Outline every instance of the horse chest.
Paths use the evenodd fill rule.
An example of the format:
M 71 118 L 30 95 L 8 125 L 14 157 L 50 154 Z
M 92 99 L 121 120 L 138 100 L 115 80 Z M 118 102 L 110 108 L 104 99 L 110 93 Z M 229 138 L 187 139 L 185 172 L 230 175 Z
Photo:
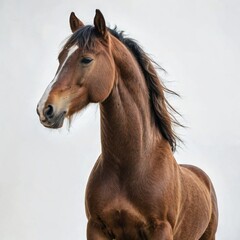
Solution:
M 99 188 L 101 189 L 101 197 L 96 193 L 93 203 L 94 202 L 90 210 L 90 217 L 99 227 L 104 234 L 110 239 L 114 239 L 123 240 L 127 239 L 138 240 L 142 239 L 145 240 L 150 239 L 155 230 L 156 223 L 162 219 L 157 219 L 156 212 L 152 211 L 150 205 L 144 203 L 144 207 L 139 205 L 134 201 L 130 200 L 125 192 L 117 191 L 115 192 L 111 191 L 112 193 L 103 198 L 103 189 Z
M 151 238 L 155 231 L 155 226 L 160 222 L 166 220 L 165 212 L 167 211 L 165 204 L 162 203 L 162 198 L 166 195 L 159 185 L 160 184 L 153 184 L 150 186 L 143 183 L 141 184 L 141 188 L 139 188 L 139 181 L 128 181 L 127 184 L 120 184 L 119 180 L 109 174 L 100 174 L 95 170 L 95 175 L 90 178 L 86 193 L 86 206 L 88 218 L 100 227 L 97 227 L 110 239 L 119 239 L 117 240 L 126 239 L 141 239 L 145 240 Z M 154 194 L 153 192 L 158 192 Z

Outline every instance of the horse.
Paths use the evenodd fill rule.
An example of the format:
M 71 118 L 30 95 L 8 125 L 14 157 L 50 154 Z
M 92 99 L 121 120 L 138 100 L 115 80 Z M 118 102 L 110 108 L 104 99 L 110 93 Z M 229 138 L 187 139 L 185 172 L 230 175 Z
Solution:
M 72 12 L 69 19 L 72 32 L 58 56 L 59 66 L 53 81 L 49 84 L 37 106 L 37 111 L 41 123 L 48 128 L 61 128 L 65 119 L 71 120 L 72 116 L 91 103 L 98 103 L 100 107 L 101 135 L 101 153 L 92 170 L 87 184 L 85 200 L 86 215 L 88 220 L 86 234 L 88 240 L 124 240 L 128 239 L 135 240 L 215 240 L 218 221 L 218 209 L 215 191 L 210 179 L 204 171 L 194 166 L 178 164 L 173 155 L 176 148 L 178 137 L 174 129 L 174 119 L 171 114 L 173 109 L 166 99 L 166 92 L 174 93 L 165 87 L 157 72 L 154 62 L 144 51 L 137 42 L 116 29 L 112 29 L 107 27 L 102 13 L 97 9 L 92 25 L 86 25 Z

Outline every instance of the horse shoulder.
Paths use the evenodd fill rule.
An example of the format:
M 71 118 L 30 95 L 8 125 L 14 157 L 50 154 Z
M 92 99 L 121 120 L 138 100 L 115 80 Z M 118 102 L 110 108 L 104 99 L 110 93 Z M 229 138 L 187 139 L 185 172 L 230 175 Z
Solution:
M 179 216 L 177 223 L 175 227 L 174 236 L 178 239 L 199 239 L 202 235 L 206 229 L 209 223 L 212 213 L 213 202 L 212 195 L 212 185 L 210 180 L 208 176 L 204 171 L 197 167 L 191 165 L 179 164 L 180 169 L 181 189 L 181 202 Z
M 201 169 L 200 168 L 193 165 L 184 164 L 180 164 L 180 169 L 183 171 L 187 169 L 188 170 L 194 174 L 200 181 L 202 183 L 207 187 L 208 191 L 211 191 L 212 185 L 211 181 L 208 175 Z M 185 175 L 186 177 L 186 174 Z

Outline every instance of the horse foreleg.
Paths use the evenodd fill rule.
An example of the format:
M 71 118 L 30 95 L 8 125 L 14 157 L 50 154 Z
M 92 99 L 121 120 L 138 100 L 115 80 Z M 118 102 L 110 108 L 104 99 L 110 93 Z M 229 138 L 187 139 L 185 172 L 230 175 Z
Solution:
M 173 240 L 173 234 L 171 225 L 167 222 L 161 222 L 156 224 L 155 223 L 153 233 L 151 239 L 152 240 Z
M 100 227 L 93 222 L 91 221 L 89 221 L 87 227 L 87 240 L 109 240 L 108 236 L 107 238 L 106 236 Z

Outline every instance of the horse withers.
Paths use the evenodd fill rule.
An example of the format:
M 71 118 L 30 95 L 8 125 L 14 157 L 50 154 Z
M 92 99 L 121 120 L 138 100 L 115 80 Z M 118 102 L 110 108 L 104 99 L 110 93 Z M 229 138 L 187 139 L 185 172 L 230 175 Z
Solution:
M 109 239 L 124 240 L 173 240 L 214 240 L 217 227 L 218 215 L 216 195 L 212 184 L 208 176 L 199 168 L 189 165 L 179 165 L 174 158 L 173 153 L 175 149 L 177 137 L 173 129 L 174 120 L 171 114 L 172 107 L 168 103 L 165 97 L 165 92 L 173 92 L 165 88 L 158 76 L 152 61 L 139 45 L 132 39 L 125 37 L 123 33 L 116 30 L 107 28 L 102 13 L 97 9 L 93 26 L 85 25 L 72 13 L 70 17 L 70 26 L 73 33 L 68 40 L 59 55 L 59 67 L 53 81 L 48 86 L 39 103 L 37 109 L 41 123 L 48 128 L 61 128 L 65 118 L 70 118 L 90 103 L 99 103 L 101 118 L 101 137 L 102 151 L 90 175 L 86 191 L 86 214 L 88 219 L 87 232 L 87 240 L 105 240 Z

